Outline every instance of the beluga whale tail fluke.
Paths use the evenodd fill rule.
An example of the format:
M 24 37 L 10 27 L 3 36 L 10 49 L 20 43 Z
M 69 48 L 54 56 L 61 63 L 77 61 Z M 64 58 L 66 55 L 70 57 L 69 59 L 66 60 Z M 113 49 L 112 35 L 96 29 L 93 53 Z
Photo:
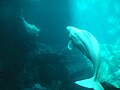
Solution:
M 75 27 L 71 26 L 67 26 L 66 28 L 69 35 L 69 38 L 70 40 L 68 44 L 68 49 L 71 50 L 75 47 L 81 51 L 92 63 L 94 68 L 94 73 L 93 77 L 88 79 L 77 81 L 75 83 L 81 86 L 88 88 L 93 88 L 95 90 L 104 90 L 104 89 L 100 83 L 98 79 L 98 73 L 100 65 L 100 47 L 98 42 L 96 38 L 89 32 L 85 30 L 81 30 Z
M 100 83 L 101 82 L 95 81 L 94 82 L 94 78 L 89 78 L 91 79 L 88 79 L 77 81 L 75 83 L 81 86 L 88 88 L 93 88 L 95 90 L 104 90 L 104 89 Z

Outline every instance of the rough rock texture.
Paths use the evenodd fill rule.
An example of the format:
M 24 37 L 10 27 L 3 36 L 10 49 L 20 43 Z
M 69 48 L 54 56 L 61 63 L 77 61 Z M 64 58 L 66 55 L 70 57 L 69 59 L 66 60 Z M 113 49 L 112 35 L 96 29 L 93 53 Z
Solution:
M 0 52 L 1 50 L 0 57 L 0 90 L 75 90 L 81 88 L 74 84 L 70 77 L 70 75 L 66 65 L 66 61 L 67 63 L 65 52 L 63 55 L 62 53 L 60 54 L 49 46 L 41 43 L 36 40 L 38 39 L 26 32 L 26 31 L 23 25 L 18 17 L 14 17 L 10 18 L 3 17 L 1 21 L 0 22 L 0 29 L 1 27 L 0 34 Z
M 93 69 L 91 63 L 83 56 L 81 52 L 75 49 L 72 51 L 68 51 L 67 48 L 64 49 L 59 52 L 55 49 L 54 49 L 47 45 L 41 43 L 36 40 L 38 39 L 33 36 L 34 35 L 29 35 L 26 31 L 19 18 L 16 17 L 10 18 L 3 17 L 1 21 L 0 22 L 0 53 L 0 90 L 88 90 L 75 84 L 74 85 L 74 81 L 83 79 L 91 77 L 93 74 Z M 118 78 L 114 77 L 110 77 L 110 78 L 109 82 L 113 81 L 113 82 L 118 80 L 114 80 Z M 118 65 L 117 61 L 114 57 L 113 62 L 116 60 L 116 63 L 113 64 L 109 64 L 115 67 L 117 66 L 114 64 Z M 118 69 L 119 67 L 115 69 L 115 75 L 119 75 Z M 110 90 L 108 85 L 103 84 L 106 89 L 106 90 Z M 103 81 L 104 81 L 108 82 L 104 77 Z M 109 73 L 105 74 L 108 75 L 108 74 Z
M 120 88 L 120 50 L 119 52 L 120 48 L 119 45 L 117 44 L 119 43 L 112 45 L 105 44 L 101 45 L 102 49 L 101 56 L 102 54 L 102 62 L 101 67 L 99 73 L 100 71 L 99 75 L 100 75 L 101 82 L 107 82 L 107 83 L 112 85 L 118 88 Z

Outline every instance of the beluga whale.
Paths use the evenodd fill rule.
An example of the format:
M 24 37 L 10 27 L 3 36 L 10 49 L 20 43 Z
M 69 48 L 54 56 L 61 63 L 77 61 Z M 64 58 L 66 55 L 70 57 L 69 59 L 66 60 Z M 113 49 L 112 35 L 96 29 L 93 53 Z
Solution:
M 40 30 L 39 28 L 38 28 L 34 25 L 29 24 L 23 17 L 19 17 L 22 19 L 23 23 L 24 24 L 27 31 L 28 32 L 37 36 L 38 36 L 38 34 Z
M 100 83 L 98 79 L 98 73 L 100 65 L 100 47 L 98 42 L 94 36 L 89 32 L 85 30 L 81 30 L 75 27 L 71 26 L 67 26 L 66 28 L 69 35 L 69 38 L 70 40 L 68 44 L 68 49 L 71 50 L 75 47 L 81 51 L 92 63 L 94 68 L 94 73 L 93 77 L 92 77 L 88 79 L 76 81 L 75 83 L 81 86 L 88 88 L 93 88 L 95 90 L 104 90 L 104 89 Z

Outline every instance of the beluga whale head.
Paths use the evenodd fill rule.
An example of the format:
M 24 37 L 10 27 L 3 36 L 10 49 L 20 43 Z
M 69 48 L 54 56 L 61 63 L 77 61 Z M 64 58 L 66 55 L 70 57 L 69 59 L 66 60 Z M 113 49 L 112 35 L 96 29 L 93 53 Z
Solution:
M 92 62 L 94 69 L 94 74 L 92 78 L 83 80 L 77 81 L 75 83 L 81 86 L 89 88 L 93 88 L 95 90 L 104 90 L 104 89 L 100 83 L 97 77 L 98 75 L 99 68 L 100 64 L 100 49 L 99 44 L 97 40 L 91 33 L 86 30 L 82 30 L 72 26 L 67 26 L 66 28 L 69 35 L 70 40 L 68 44 L 68 49 L 71 50 L 75 47 L 79 50 Z

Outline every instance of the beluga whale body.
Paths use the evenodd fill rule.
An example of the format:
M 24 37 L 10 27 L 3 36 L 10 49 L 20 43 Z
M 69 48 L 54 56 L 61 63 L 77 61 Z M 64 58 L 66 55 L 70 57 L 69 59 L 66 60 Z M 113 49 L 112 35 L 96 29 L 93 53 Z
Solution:
M 104 89 L 98 80 L 97 77 L 100 64 L 100 49 L 99 44 L 95 37 L 92 34 L 85 30 L 81 30 L 72 26 L 67 26 L 66 28 L 69 35 L 70 40 L 68 44 L 68 49 L 70 50 L 74 49 L 72 48 L 75 47 L 81 51 L 92 63 L 94 68 L 94 74 L 92 78 L 83 80 L 77 81 L 75 83 L 81 86 L 88 88 L 93 88 L 95 90 L 104 90 Z
M 39 28 L 38 28 L 34 25 L 29 24 L 23 17 L 19 17 L 22 19 L 24 25 L 25 25 L 27 32 L 28 32 L 37 36 L 38 36 L 38 34 L 40 30 Z

